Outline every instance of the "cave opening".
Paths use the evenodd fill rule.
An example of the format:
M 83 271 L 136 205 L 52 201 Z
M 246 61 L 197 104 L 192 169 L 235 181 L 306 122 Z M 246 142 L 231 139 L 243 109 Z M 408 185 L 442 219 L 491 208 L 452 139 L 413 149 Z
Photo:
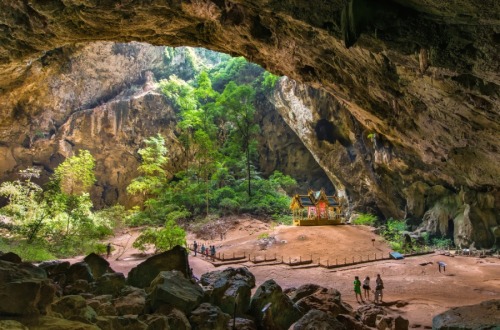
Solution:
M 457 230 L 457 242 L 479 246 L 491 246 L 498 230 L 499 182 L 498 91 L 498 0 L 458 2 L 385 0 L 378 3 L 362 0 L 306 2 L 302 1 L 224 1 L 220 0 L 164 1 L 1 1 L 0 60 L 0 173 L 15 174 L 23 162 L 43 167 L 46 177 L 78 150 L 89 149 L 97 156 L 96 169 L 107 179 L 92 186 L 105 207 L 126 194 L 126 189 L 113 190 L 116 185 L 126 186 L 139 172 L 138 168 L 149 156 L 136 153 L 138 148 L 161 146 L 156 134 L 160 130 L 169 149 L 168 171 L 177 174 L 175 166 L 194 165 L 171 180 L 177 187 L 158 197 L 154 180 L 140 182 L 149 201 L 140 216 L 133 217 L 117 208 L 104 215 L 92 210 L 86 196 L 56 196 L 45 209 L 42 198 L 32 198 L 17 220 L 29 220 L 19 233 L 27 236 L 14 244 L 21 251 L 32 251 L 26 240 L 43 250 L 61 243 L 65 251 L 98 252 L 104 247 L 91 240 L 106 231 L 104 218 L 139 225 L 149 215 L 155 226 L 176 229 L 171 223 L 197 212 L 207 214 L 207 204 L 216 199 L 219 212 L 228 215 L 249 205 L 239 184 L 246 179 L 264 187 L 287 181 L 280 174 L 265 182 L 274 165 L 301 164 L 290 166 L 306 182 L 326 168 L 326 180 L 348 187 L 353 212 L 367 211 L 385 218 L 392 217 L 404 225 L 401 197 L 423 223 L 420 229 L 429 228 L 443 215 L 435 210 L 445 198 L 460 220 L 470 206 L 469 221 L 447 222 L 450 239 Z M 114 42 L 142 41 L 157 45 L 206 47 L 232 55 L 241 55 L 274 73 L 295 78 L 283 82 L 284 87 L 277 95 L 283 116 L 293 124 L 294 132 L 281 131 L 264 117 L 259 121 L 264 164 L 245 164 L 246 155 L 233 145 L 231 157 L 208 161 L 209 157 L 225 148 L 199 138 L 223 127 L 227 132 L 216 137 L 224 140 L 238 119 L 211 121 L 211 116 L 199 117 L 200 109 L 215 111 L 212 90 L 223 93 L 226 88 L 223 79 L 196 95 L 199 106 L 181 117 L 186 131 L 176 131 L 179 117 L 172 109 L 176 104 L 156 90 L 154 84 L 161 79 L 178 84 L 167 92 L 178 95 L 193 87 L 185 83 L 190 71 L 188 55 L 174 82 L 160 64 L 167 59 L 164 50 L 149 55 L 131 45 L 109 46 L 89 43 L 96 40 Z M 408 305 L 406 309 L 422 313 L 409 322 L 411 327 L 432 327 L 429 316 L 448 309 L 453 301 L 488 301 L 497 287 L 488 287 L 496 274 L 473 258 L 448 258 L 447 276 L 440 276 L 428 262 L 402 269 L 402 263 L 390 262 L 398 271 L 387 271 L 387 262 L 369 264 L 370 273 L 380 272 L 388 283 L 389 297 Z M 335 230 L 324 228 L 287 239 L 277 239 L 274 224 L 259 232 L 254 218 L 241 229 L 248 237 L 259 239 L 260 256 L 253 256 L 253 261 L 268 261 L 270 249 L 281 246 L 285 251 L 302 251 L 303 245 L 319 242 L 310 255 L 311 263 L 343 258 L 344 262 L 368 242 L 367 254 L 354 256 L 370 258 L 375 249 L 385 256 L 399 245 L 376 240 L 343 241 L 332 239 L 336 232 L 357 228 L 349 225 Z M 364 265 L 341 271 L 321 270 L 314 276 L 294 278 L 293 274 L 316 271 L 310 269 L 272 272 L 264 265 L 252 268 L 266 280 L 272 273 L 290 281 L 288 287 L 299 287 L 304 279 L 316 278 L 325 288 L 335 281 L 344 300 L 357 307 L 352 296 L 352 278 Z M 418 300 L 429 301 L 428 292 L 442 292 L 447 286 L 457 261 L 470 267 L 481 267 L 481 276 L 454 276 L 461 289 L 431 304 L 418 304 Z M 307 86 L 302 86 L 299 80 L 321 89 L 339 104 L 330 111 L 303 111 L 315 103 Z M 50 299 L 33 302 L 15 311 L 2 309 L 22 306 L 0 302 L 0 314 L 12 314 L 39 309 L 42 316 Z M 267 206 L 283 201 L 256 191 L 252 209 L 280 216 Z M 30 194 L 39 191 L 32 173 L 23 173 L 22 186 L 13 181 L 15 190 L 31 186 Z M 190 208 L 177 208 L 167 199 L 181 191 Z M 212 227 L 222 230 L 233 224 L 213 221 L 214 225 L 199 229 L 212 242 Z M 358 321 L 374 317 L 352 317 L 351 313 L 342 318 L 348 328 L 364 327 Z M 398 292 L 402 272 L 413 284 Z M 31 280 L 29 291 L 44 299 L 48 286 L 35 291 Z M 373 135 L 390 142 L 389 149 L 368 137 Z M 113 322 L 141 322 L 140 316 L 133 319 L 113 318 Z M 270 314 L 288 314 L 272 303 Z M 376 321 L 388 323 L 402 321 L 388 316 Z M 108 78 L 95 83 L 86 78 L 104 75 Z M 212 177 L 218 194 L 208 195 Z M 49 239 L 49 244 L 37 245 L 36 236 Z M 61 177 L 61 186 L 71 185 L 71 177 Z M 311 164 L 321 165 L 316 174 L 310 173 Z M 344 256 L 332 256 L 343 247 L 347 248 Z M 16 282 L 12 292 L 24 292 Z M 98 57 L 109 52 L 115 60 Z M 286 112 L 291 105 L 302 111 Z M 307 242 L 294 250 L 291 244 Z M 45 254 L 42 258 L 53 259 L 59 256 Z M 0 245 L 6 241 L 2 227 Z M 93 221 L 103 226 L 86 226 Z M 194 126 L 204 127 L 195 134 Z M 298 309 L 289 314 L 300 315 Z
M 454 237 L 455 230 L 455 226 L 453 218 L 450 217 L 448 220 L 448 225 L 447 230 L 446 237 L 453 239 Z

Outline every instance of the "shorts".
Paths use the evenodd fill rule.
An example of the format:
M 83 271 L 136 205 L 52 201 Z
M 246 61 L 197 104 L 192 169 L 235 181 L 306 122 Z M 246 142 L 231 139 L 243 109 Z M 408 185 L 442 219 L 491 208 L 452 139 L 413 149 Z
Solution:
M 368 290 L 370 290 L 370 286 L 368 285 L 363 285 L 363 289 Z
M 361 290 L 360 287 L 355 287 L 354 289 L 355 293 L 360 294 L 361 294 Z

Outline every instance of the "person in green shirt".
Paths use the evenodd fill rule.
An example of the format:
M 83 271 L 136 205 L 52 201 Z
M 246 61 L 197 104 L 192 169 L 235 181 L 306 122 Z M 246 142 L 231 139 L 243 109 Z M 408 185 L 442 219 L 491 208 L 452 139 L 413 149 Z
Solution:
M 364 302 L 364 301 L 361 294 L 361 283 L 358 276 L 355 276 L 354 285 L 354 290 L 356 297 L 357 302 L 360 303 L 358 299 L 358 294 L 361 301 L 363 304 Z

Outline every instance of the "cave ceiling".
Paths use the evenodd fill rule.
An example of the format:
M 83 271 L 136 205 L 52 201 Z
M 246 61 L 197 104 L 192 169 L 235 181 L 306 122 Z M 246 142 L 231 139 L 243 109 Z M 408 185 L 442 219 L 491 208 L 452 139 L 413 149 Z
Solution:
M 0 135 L 5 136 L 16 117 L 16 107 L 10 106 L 23 89 L 40 82 L 30 80 L 33 70 L 42 70 L 55 52 L 64 53 L 65 49 L 95 41 L 142 42 L 158 45 L 203 47 L 233 55 L 241 55 L 276 74 L 284 75 L 330 93 L 369 131 L 383 137 L 384 143 L 407 154 L 404 168 L 413 167 L 421 171 L 425 180 L 457 187 L 464 185 L 477 189 L 500 188 L 500 143 L 499 84 L 500 2 L 496 0 L 473 1 L 469 0 L 442 1 L 438 0 L 348 0 L 319 1 L 281 0 L 261 1 L 193 0 L 189 1 L 167 0 L 61 0 L 49 1 L 3 0 L 0 4 Z M 28 113 L 44 111 L 28 104 L 23 111 Z

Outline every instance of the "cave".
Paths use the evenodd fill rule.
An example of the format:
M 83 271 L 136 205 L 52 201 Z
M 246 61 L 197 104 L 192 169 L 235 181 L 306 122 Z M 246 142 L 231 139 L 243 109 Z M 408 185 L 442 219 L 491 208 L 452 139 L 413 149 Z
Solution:
M 417 232 L 439 233 L 445 215 L 454 214 L 447 222 L 447 234 L 456 246 L 498 249 L 500 218 L 500 59 L 499 49 L 500 2 L 495 0 L 446 2 L 438 0 L 385 0 L 375 4 L 367 0 L 325 1 L 312 5 L 293 0 L 274 1 L 184 0 L 155 1 L 65 0 L 48 1 L 9 0 L 0 2 L 0 177 L 5 178 L 26 164 L 37 164 L 50 172 L 77 146 L 122 134 L 124 139 L 112 147 L 125 151 L 100 169 L 109 175 L 109 181 L 99 183 L 96 193 L 105 206 L 121 196 L 116 184 L 126 182 L 129 170 L 126 165 L 137 160 L 125 149 L 137 145 L 140 135 L 134 130 L 147 132 L 153 124 L 160 125 L 171 133 L 167 138 L 173 141 L 174 114 L 151 114 L 143 110 L 162 105 L 163 98 L 150 94 L 143 98 L 129 97 L 139 90 L 146 92 L 158 69 L 145 64 L 163 60 L 164 54 L 153 46 L 201 47 L 233 56 L 241 56 L 282 77 L 270 102 L 292 131 L 279 136 L 282 141 L 296 141 L 310 157 L 288 159 L 297 168 L 318 165 L 312 177 L 322 176 L 317 185 L 326 180 L 348 200 L 353 212 L 370 212 L 384 218 L 404 219 L 409 214 Z M 276 163 L 283 163 L 279 145 L 271 145 L 264 154 Z M 276 131 L 264 115 L 260 123 L 270 135 Z M 133 115 L 137 120 L 123 135 L 124 119 Z M 40 147 L 57 139 L 60 133 L 62 137 L 52 152 Z M 107 75 L 101 83 L 90 83 L 88 76 Z M 91 115 L 98 108 L 102 121 L 96 122 Z M 114 61 L 106 61 L 107 54 L 114 57 Z M 138 90 L 125 92 L 130 86 Z M 481 227 L 481 235 L 473 232 Z
M 388 0 L 375 9 L 369 1 L 328 1 L 310 8 L 295 1 L 273 2 L 191 1 L 150 2 L 76 1 L 5 1 L 0 4 L 2 19 L 0 57 L 0 142 L 8 147 L 0 149 L 3 161 L 0 167 L 3 172 L 11 170 L 17 156 L 13 145 L 29 148 L 34 140 L 22 127 L 34 128 L 37 124 L 29 121 L 55 105 L 49 101 L 59 87 L 61 94 L 65 86 L 44 86 L 51 76 L 68 74 L 78 61 L 70 57 L 94 41 L 126 42 L 139 41 L 154 45 L 203 47 L 235 56 L 240 55 L 274 73 L 289 77 L 282 84 L 282 116 L 311 152 L 337 190 L 351 192 L 348 197 L 359 201 L 356 207 L 363 211 L 363 205 L 376 205 L 376 212 L 388 217 L 402 218 L 406 212 L 404 206 L 421 205 L 423 201 L 413 203 L 418 196 L 411 195 L 412 185 L 441 186 L 447 188 L 441 198 L 460 189 L 472 198 L 464 203 L 488 212 L 497 210 L 500 183 L 499 144 L 498 14 L 500 5 L 494 0 L 478 3 L 465 0 L 466 5 L 414 0 L 409 2 Z M 291 98 L 299 95 L 304 108 L 317 93 L 331 106 L 319 110 L 313 121 L 325 120 L 342 129 L 341 147 L 333 146 L 326 152 L 308 137 L 311 122 L 300 116 L 302 109 Z M 47 129 L 47 135 L 73 112 L 107 102 L 119 90 L 107 85 L 107 93 L 94 87 L 92 98 L 79 92 L 71 98 L 57 104 L 58 112 Z M 116 45 L 111 50 L 117 56 L 139 60 L 137 49 Z M 493 204 L 478 206 L 473 200 L 485 198 L 485 194 L 496 200 Z M 119 83 L 129 85 L 145 80 L 144 76 L 129 77 Z M 429 204 L 422 210 L 407 210 L 420 217 L 433 207 Z M 480 245 L 492 245 L 493 237 Z M 456 236 L 455 243 L 468 244 Z M 377 144 L 377 137 L 383 138 L 384 145 Z M 95 56 L 102 50 L 94 46 Z M 405 182 L 404 187 L 390 182 Z M 500 223 L 497 216 L 491 227 Z M 491 188 L 488 193 L 482 192 L 486 186 Z M 364 180 L 370 185 L 358 185 Z M 334 139 L 327 133 L 326 140 Z

